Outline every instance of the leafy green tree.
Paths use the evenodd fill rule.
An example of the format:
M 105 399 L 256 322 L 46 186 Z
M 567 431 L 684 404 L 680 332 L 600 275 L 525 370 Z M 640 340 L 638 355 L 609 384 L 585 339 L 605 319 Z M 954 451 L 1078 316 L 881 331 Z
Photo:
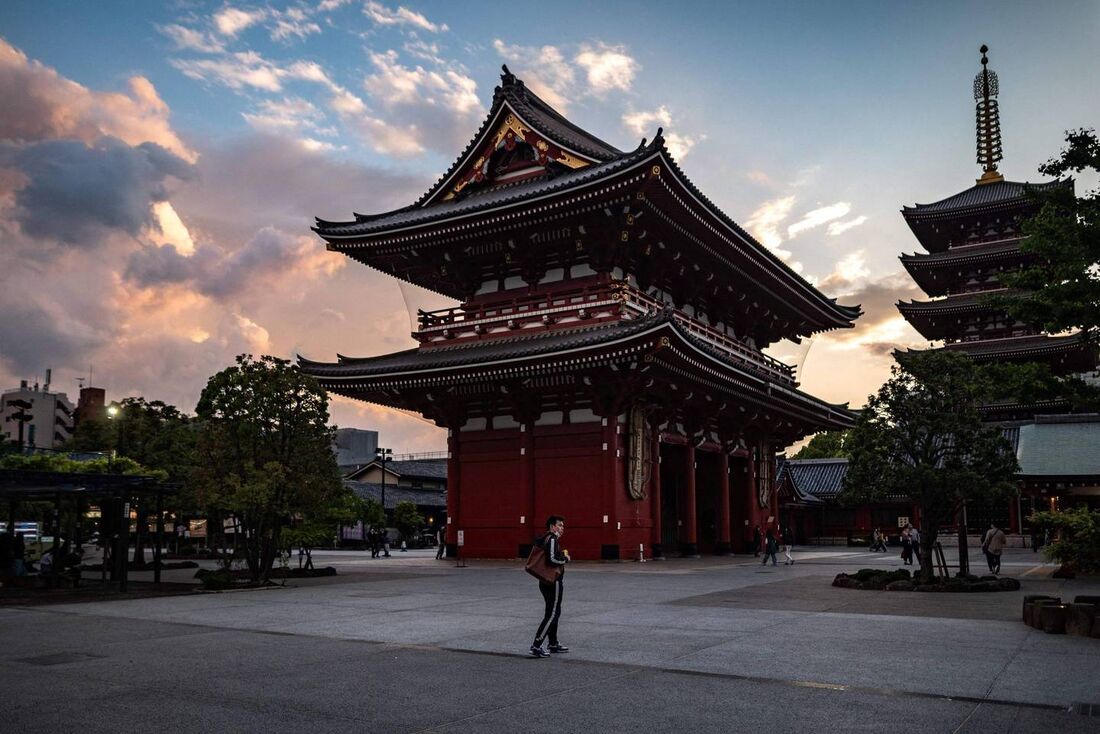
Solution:
M 1029 195 L 1040 205 L 1038 213 L 1024 223 L 1021 250 L 1035 256 L 1032 263 L 1018 272 L 1001 276 L 1005 284 L 1028 292 L 1025 297 L 1003 301 L 1003 307 L 1018 320 L 1039 325 L 1049 332 L 1056 333 L 1071 329 L 1082 329 L 1095 339 L 1100 323 L 1100 188 L 1078 197 L 1068 187 L 1053 187 L 1041 192 L 1031 191 Z M 1066 132 L 1067 146 L 1058 157 L 1051 159 L 1038 170 L 1045 175 L 1059 177 L 1071 172 L 1091 171 L 1100 174 L 1100 144 L 1094 131 L 1089 128 Z
M 800 459 L 848 458 L 846 443 L 848 436 L 848 431 L 826 431 L 813 436 L 810 441 L 799 450 L 792 458 Z
M 82 422 L 66 446 L 70 451 L 106 450 L 133 459 L 142 465 L 165 471 L 170 481 L 183 483 L 184 491 L 175 497 L 175 510 L 194 510 L 194 497 L 187 489 L 186 480 L 194 463 L 195 429 L 190 418 L 173 406 L 158 400 L 148 401 L 143 397 L 128 397 L 119 402 L 117 414 L 105 421 L 92 419 Z M 143 564 L 148 533 L 148 517 L 156 510 L 150 501 L 134 505 L 138 519 L 134 547 L 134 563 Z
M 304 549 L 307 559 L 307 567 L 312 568 L 311 549 L 330 544 L 338 536 L 340 527 L 351 524 L 361 517 L 364 511 L 364 502 L 348 488 L 342 487 L 328 501 L 314 508 L 307 514 L 297 519 L 292 526 L 284 529 L 282 537 L 285 549 L 289 551 L 299 548 Z
M 1047 558 L 1057 561 L 1080 573 L 1096 574 L 1100 572 L 1100 512 L 1081 507 L 1062 511 L 1049 511 L 1033 513 L 1030 517 L 1031 522 L 1035 527 L 1052 530 L 1054 540 L 1043 549 Z
M 417 509 L 415 503 L 408 501 L 402 501 L 397 503 L 394 509 L 394 524 L 400 533 L 403 539 L 410 540 L 416 532 L 424 523 L 424 519 Z
M 328 428 L 328 397 L 314 379 L 300 372 L 287 361 L 266 355 L 257 360 L 250 355 L 239 355 L 235 364 L 212 376 L 203 391 L 196 409 L 200 422 L 194 480 L 202 501 L 215 525 L 226 512 L 239 519 L 244 537 L 243 555 L 253 581 L 268 580 L 277 550 L 283 547 L 282 532 L 298 517 L 313 518 L 338 497 L 343 489 L 331 445 L 334 431 Z
M 942 527 L 952 525 L 964 502 L 971 500 L 995 501 L 1009 496 L 1016 490 L 1012 478 L 1018 470 L 1016 459 L 1000 428 L 982 423 L 977 407 L 986 395 L 986 387 L 973 363 L 964 356 L 938 351 L 908 357 L 903 364 L 893 367 L 891 378 L 871 397 L 845 443 L 851 457 L 841 497 L 847 503 L 877 502 L 896 495 L 908 496 L 920 507 L 922 520 L 921 571 L 924 581 L 932 580 L 932 547 Z
M 370 499 L 363 501 L 361 514 L 359 518 L 363 523 L 364 527 L 385 527 L 386 523 L 386 517 L 381 504 L 378 500 Z

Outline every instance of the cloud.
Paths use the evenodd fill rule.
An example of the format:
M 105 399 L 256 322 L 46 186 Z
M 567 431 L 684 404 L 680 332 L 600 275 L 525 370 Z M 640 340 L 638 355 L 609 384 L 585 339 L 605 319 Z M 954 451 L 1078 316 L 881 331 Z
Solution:
M 755 238 L 782 258 L 787 260 L 791 253 L 780 249 L 780 245 L 784 240 L 779 228 L 781 224 L 788 216 L 797 198 L 792 195 L 766 201 L 753 212 L 745 222 L 745 227 L 753 234 Z
M 277 41 L 288 41 L 294 38 L 301 40 L 312 34 L 321 34 L 321 28 L 317 23 L 309 20 L 306 12 L 302 8 L 292 7 L 284 11 L 273 11 L 274 21 L 270 31 L 270 38 Z
M 436 24 L 429 21 L 423 14 L 411 10 L 401 5 L 395 10 L 387 7 L 377 2 L 370 0 L 364 7 L 363 11 L 374 23 L 384 26 L 407 26 L 434 33 L 449 31 L 447 24 Z
M 107 388 L 110 399 L 139 394 L 192 410 L 206 379 L 244 351 L 332 359 L 337 351 L 370 354 L 410 347 L 408 314 L 397 281 L 328 251 L 308 229 L 314 214 L 330 219 L 349 218 L 351 210 L 384 211 L 406 205 L 431 184 L 427 174 L 410 175 L 313 152 L 292 137 L 305 131 L 257 132 L 225 140 L 199 139 L 194 150 L 165 144 L 180 139 L 169 123 L 170 111 L 147 81 L 132 83 L 125 93 L 92 91 L 0 44 L 0 274 L 0 385 L 53 368 L 57 389 L 73 391 L 76 378 L 94 365 L 97 386 Z M 419 421 L 381 411 L 364 413 L 348 400 L 332 409 L 336 421 L 383 428 L 395 450 L 441 449 L 446 434 Z M 334 98 L 345 92 L 317 65 L 276 64 L 282 85 L 296 79 Z M 252 110 L 253 115 L 297 114 L 308 122 L 313 114 L 290 93 Z M 371 294 L 371 319 L 354 310 L 366 291 Z M 345 110 L 355 107 L 347 93 Z
M 298 134 L 304 131 L 319 131 L 325 118 L 324 113 L 309 101 L 299 97 L 285 97 L 280 100 L 265 100 L 260 103 L 258 112 L 241 113 L 251 126 L 258 130 L 276 133 Z M 326 129 L 323 134 L 335 134 L 334 130 Z
M 400 63 L 397 51 L 391 49 L 385 52 L 373 52 L 369 55 L 375 71 L 365 79 L 363 85 L 373 101 L 386 110 L 385 120 L 366 114 L 366 110 L 359 109 L 354 116 L 345 115 L 345 122 L 360 132 L 377 151 L 400 157 L 418 155 L 430 145 L 450 155 L 464 143 L 485 112 L 478 98 L 476 81 L 455 69 L 428 69 L 418 65 L 410 67 Z
M 583 44 L 580 51 L 574 59 L 585 71 L 589 89 L 593 93 L 600 95 L 614 89 L 629 91 L 636 73 L 640 68 L 638 62 L 631 57 L 624 46 L 613 46 L 600 42 L 594 46 Z
M 115 138 L 103 138 L 89 146 L 77 140 L 50 140 L 19 147 L 3 144 L 0 148 L 0 162 L 19 170 L 26 179 L 25 185 L 16 192 L 13 218 L 26 236 L 50 238 L 81 248 L 93 248 L 98 242 L 102 229 L 117 229 L 134 236 L 153 223 L 152 205 L 168 199 L 168 178 L 187 180 L 193 176 L 193 166 L 154 142 L 132 147 Z
M 204 53 L 222 53 L 225 49 L 221 41 L 204 32 L 177 24 L 157 25 L 157 30 L 174 42 L 176 50 L 186 50 Z
M 837 202 L 837 203 L 815 209 L 803 215 L 801 219 L 787 228 L 788 238 L 793 238 L 799 234 L 845 216 L 851 211 L 851 204 L 847 202 Z
M 266 16 L 266 10 L 253 10 L 249 11 L 231 7 L 227 7 L 214 15 L 213 20 L 214 25 L 218 32 L 226 36 L 235 37 L 242 31 L 253 25 L 262 21 Z
M 147 142 L 156 143 L 188 161 L 194 161 L 195 153 L 171 130 L 168 108 L 147 79 L 137 76 L 130 79 L 128 93 L 91 91 L 79 84 L 58 75 L 56 71 L 26 57 L 22 52 L 0 39 L 0 140 L 27 142 L 59 138 L 69 138 L 89 143 L 105 136 L 112 136 L 132 145 Z
M 685 136 L 667 130 L 673 126 L 673 119 L 671 113 L 666 106 L 662 105 L 653 111 L 629 112 L 622 116 L 622 121 L 625 126 L 640 137 L 654 133 L 657 126 L 665 127 L 665 144 L 670 154 L 677 160 L 682 160 L 696 143 L 703 140 L 706 136 Z
M 563 113 L 567 111 L 570 93 L 575 82 L 575 70 L 566 60 L 559 48 L 548 44 L 539 48 L 505 44 L 501 39 L 494 39 L 493 46 L 499 55 L 514 66 L 516 71 L 533 91 L 551 105 Z
M 170 63 L 187 77 L 200 81 L 217 82 L 231 89 L 240 90 L 248 87 L 270 92 L 282 92 L 281 69 L 266 61 L 256 52 L 239 52 L 219 59 L 171 59 Z
M 158 245 L 162 246 L 171 244 L 184 254 L 193 254 L 195 247 L 194 241 L 189 231 L 173 207 L 170 201 L 160 201 L 153 205 L 153 216 L 154 224 L 145 233 L 145 238 Z
M 829 236 L 837 236 L 853 228 L 864 224 L 868 218 L 865 214 L 853 219 L 842 222 L 831 222 L 826 230 Z

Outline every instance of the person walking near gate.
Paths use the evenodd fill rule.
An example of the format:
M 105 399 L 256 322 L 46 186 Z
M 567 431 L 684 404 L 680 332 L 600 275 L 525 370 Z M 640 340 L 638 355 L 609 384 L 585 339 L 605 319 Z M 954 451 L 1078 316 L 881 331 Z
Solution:
M 776 529 L 769 527 L 766 533 L 764 541 L 764 556 L 762 564 L 766 566 L 769 558 L 771 558 L 773 567 L 777 565 L 778 540 L 776 536 Z
M 794 560 L 791 554 L 794 542 L 794 534 L 793 529 L 789 526 L 783 528 L 782 537 L 784 545 L 785 561 L 785 565 L 794 565 Z
M 544 554 L 544 563 L 556 572 L 552 574 L 553 581 L 548 581 L 539 575 L 539 588 L 545 603 L 545 612 L 530 648 L 530 654 L 537 658 L 549 657 L 551 653 L 566 653 L 569 648 L 560 644 L 558 637 L 558 627 L 562 605 L 564 567 L 570 561 L 567 552 L 561 549 L 560 538 L 565 530 L 564 518 L 552 514 L 546 521 L 547 533 L 541 538 L 536 540 L 536 544 Z M 543 642 L 549 637 L 549 649 L 543 647 Z
M 1001 555 L 1006 543 L 1006 537 L 1004 532 L 997 527 L 995 523 L 991 523 L 983 541 L 982 548 L 986 555 L 989 569 L 992 574 L 999 574 L 1001 566 Z

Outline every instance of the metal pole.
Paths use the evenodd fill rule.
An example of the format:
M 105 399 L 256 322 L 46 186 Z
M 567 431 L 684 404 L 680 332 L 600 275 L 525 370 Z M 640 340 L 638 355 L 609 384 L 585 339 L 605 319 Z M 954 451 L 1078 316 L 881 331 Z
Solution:
M 964 500 L 962 506 L 960 516 L 961 519 L 959 524 L 958 537 L 959 575 L 970 574 L 968 553 L 967 530 L 967 521 L 966 504 Z
M 130 513 L 130 504 L 126 493 L 120 493 L 122 519 L 122 523 L 118 537 L 117 559 L 119 570 L 119 592 L 127 592 L 128 580 L 128 545 Z
M 154 550 L 154 583 L 159 586 L 161 582 L 161 564 L 164 526 L 163 509 L 163 492 L 158 489 L 156 499 L 157 524 L 156 525 L 156 538 Z

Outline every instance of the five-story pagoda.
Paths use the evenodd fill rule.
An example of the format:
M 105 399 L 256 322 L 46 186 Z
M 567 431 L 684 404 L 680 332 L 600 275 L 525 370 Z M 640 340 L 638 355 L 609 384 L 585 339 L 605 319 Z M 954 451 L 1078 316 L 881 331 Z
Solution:
M 810 433 L 851 426 L 852 413 L 799 391 L 792 368 L 761 353 L 769 343 L 851 326 L 860 311 L 823 296 L 725 215 L 689 181 L 666 150 L 661 132 L 632 151 L 620 151 L 563 118 L 505 68 L 487 118 L 463 153 L 441 179 L 412 206 L 342 222 L 318 221 L 315 230 L 330 248 L 390 275 L 457 299 L 457 307 L 419 314 L 418 347 L 384 356 L 323 363 L 299 358 L 300 366 L 328 390 L 360 400 L 416 411 L 449 429 L 447 544 L 453 554 L 461 530 L 464 556 L 511 557 L 524 554 L 549 513 L 567 516 L 572 557 L 614 559 L 659 556 L 665 551 L 726 553 L 744 547 L 755 525 L 765 525 L 775 517 L 774 451 Z
M 1028 263 L 1030 255 L 1021 250 L 1020 221 L 1035 213 L 1035 204 L 1025 195 L 1026 187 L 1038 190 L 1059 186 L 1073 187 L 1071 180 L 1034 184 L 1006 181 L 997 168 L 1002 156 L 998 103 L 998 78 L 988 67 L 987 47 L 981 47 L 981 69 L 972 87 L 976 104 L 977 161 L 984 171 L 973 187 L 934 203 L 903 208 L 903 217 L 927 253 L 903 254 L 900 261 L 923 291 L 935 300 L 899 302 L 898 308 L 907 321 L 930 342 L 942 340 L 944 349 L 965 353 L 977 361 L 1046 362 L 1057 375 L 1081 372 L 1095 367 L 1094 351 L 1079 334 L 1050 335 L 1031 325 L 1014 320 L 996 306 L 992 294 L 1010 298 L 1019 295 L 1001 284 L 1001 274 L 1017 270 Z M 1019 408 L 1004 406 L 1003 417 L 1011 417 Z

